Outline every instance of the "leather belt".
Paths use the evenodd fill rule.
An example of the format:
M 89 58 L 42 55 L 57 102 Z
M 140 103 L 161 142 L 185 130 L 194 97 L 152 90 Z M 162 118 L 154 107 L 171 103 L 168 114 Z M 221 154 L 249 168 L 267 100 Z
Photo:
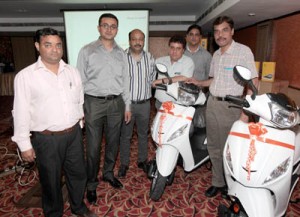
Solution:
M 226 98 L 227 97 L 219 97 L 211 95 L 210 96 L 211 98 L 216 101 L 227 101 Z
M 84 94 L 90 97 L 97 98 L 97 99 L 112 100 L 120 96 L 121 95 L 114 95 L 100 96 L 95 96 L 87 94 Z
M 74 131 L 79 122 L 78 121 L 75 125 L 69 128 L 65 129 L 61 131 L 54 131 L 46 130 L 39 132 L 32 132 L 35 133 L 39 133 L 45 135 L 61 135 L 72 132 L 73 131 Z
M 146 100 L 132 101 L 131 100 L 131 104 L 141 104 L 145 103 L 151 99 L 144 99 Z
M 218 101 L 229 101 L 225 98 L 227 97 L 220 97 L 214 96 L 210 94 L 210 96 L 213 100 Z M 240 96 L 235 96 L 238 97 L 242 97 Z

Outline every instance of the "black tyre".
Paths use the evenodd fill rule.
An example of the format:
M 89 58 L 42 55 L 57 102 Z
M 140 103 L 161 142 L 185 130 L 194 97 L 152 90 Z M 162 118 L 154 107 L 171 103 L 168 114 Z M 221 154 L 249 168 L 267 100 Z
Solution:
M 161 197 L 164 191 L 167 181 L 167 177 L 162 176 L 157 169 L 154 177 L 153 177 L 151 185 L 150 194 L 150 198 L 155 201 L 159 200 Z

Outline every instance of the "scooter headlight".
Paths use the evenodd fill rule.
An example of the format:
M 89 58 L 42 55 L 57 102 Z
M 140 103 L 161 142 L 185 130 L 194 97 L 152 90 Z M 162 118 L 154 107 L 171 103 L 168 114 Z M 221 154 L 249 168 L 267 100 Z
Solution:
M 269 105 L 272 117 L 271 118 L 271 122 L 273 123 L 277 126 L 281 128 L 288 128 L 292 127 L 296 125 L 298 121 L 298 115 L 297 111 L 290 111 L 284 108 L 278 104 L 273 102 L 272 101 Z
M 228 166 L 229 166 L 230 169 L 233 174 L 233 170 L 232 161 L 230 149 L 228 144 L 226 147 L 226 157 L 225 155 L 226 159 L 225 157 Z
M 181 104 L 187 106 L 196 104 L 195 103 L 197 98 L 196 97 L 197 95 L 193 93 L 190 93 L 185 90 L 179 88 L 178 91 L 178 97 L 177 101 Z
M 188 124 L 186 124 L 184 125 L 177 130 L 171 135 L 167 141 L 168 142 L 169 142 L 184 134 L 184 133 L 188 126 Z
M 291 162 L 291 158 L 290 157 L 288 158 L 275 168 L 270 174 L 264 181 L 263 184 L 265 184 L 271 181 L 272 181 L 277 178 L 284 174 L 288 169 Z

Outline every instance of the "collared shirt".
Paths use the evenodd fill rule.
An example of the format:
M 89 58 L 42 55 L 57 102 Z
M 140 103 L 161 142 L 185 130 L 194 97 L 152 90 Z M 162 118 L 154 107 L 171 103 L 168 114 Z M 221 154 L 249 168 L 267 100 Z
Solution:
M 183 55 L 178 61 L 173 63 L 172 65 L 171 61 L 170 56 L 166 56 L 158 58 L 155 63 L 161 63 L 167 66 L 169 76 L 171 77 L 178 76 L 184 76 L 188 78 L 192 77 L 193 76 L 194 66 L 193 60 L 189 57 L 185 55 Z M 155 98 L 159 100 L 160 102 L 171 101 L 175 101 L 175 99 L 167 94 L 164 90 L 156 89 L 155 96 Z M 158 72 L 158 79 L 161 79 L 166 77 L 166 76 Z
M 156 78 L 155 62 L 154 58 L 150 53 L 143 51 L 142 51 L 141 55 L 141 59 L 138 61 L 135 60 L 130 53 L 130 49 L 126 49 L 130 79 L 130 99 L 133 101 L 138 101 L 150 99 L 152 95 L 152 90 L 151 85 L 152 83 Z
M 21 151 L 25 151 L 32 148 L 30 140 L 30 131 L 45 131 L 43 130 L 60 131 L 69 128 L 75 125 L 79 120 L 83 118 L 83 92 L 81 79 L 78 70 L 71 66 L 66 64 L 62 59 L 59 63 L 59 67 L 58 74 L 49 71 L 39 57 L 38 61 L 22 70 L 16 75 L 14 83 L 14 90 L 15 90 L 13 110 L 14 124 L 14 135 L 12 138 L 18 145 Z
M 227 51 L 222 54 L 220 48 L 215 52 L 212 59 L 210 71 L 209 76 L 213 78 L 212 82 L 209 88 L 211 94 L 215 96 L 224 97 L 227 95 L 232 95 L 239 96 L 243 94 L 244 86 L 241 82 L 239 84 L 234 77 L 233 70 L 234 66 L 239 65 L 243 66 L 249 69 L 252 73 L 251 79 L 257 77 L 258 75 L 255 65 L 254 57 L 249 47 L 236 42 L 232 40 L 232 43 Z
M 83 47 L 80 51 L 78 57 L 77 63 L 77 67 L 81 75 L 82 80 L 84 88 L 84 93 L 95 96 L 119 95 L 121 94 L 124 101 L 126 105 L 126 111 L 130 110 L 129 83 L 129 76 L 127 59 L 126 54 L 123 49 L 114 42 L 112 51 L 107 51 L 102 42 L 101 43 L 101 36 L 99 39 L 88 44 Z
M 193 77 L 198 80 L 207 80 L 209 76 L 210 66 L 211 61 L 212 57 L 210 53 L 206 50 L 200 46 L 198 46 L 198 48 L 196 52 L 191 52 L 188 46 L 187 46 L 184 54 L 188 56 L 193 59 L 195 66 Z

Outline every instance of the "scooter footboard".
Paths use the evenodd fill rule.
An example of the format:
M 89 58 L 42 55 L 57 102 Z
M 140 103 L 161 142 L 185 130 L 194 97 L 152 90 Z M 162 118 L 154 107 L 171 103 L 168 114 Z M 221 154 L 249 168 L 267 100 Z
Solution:
M 269 190 L 261 188 L 250 188 L 243 186 L 236 182 L 235 183 L 231 189 L 227 190 L 229 195 L 237 197 L 240 201 L 246 212 L 249 217 L 274 217 L 275 213 L 274 212 L 274 202 L 271 194 Z
M 170 175 L 174 169 L 177 164 L 178 157 L 179 153 L 177 149 L 172 146 L 168 145 L 163 145 L 163 146 L 158 148 L 156 151 L 156 158 L 157 168 L 161 175 L 165 177 Z

